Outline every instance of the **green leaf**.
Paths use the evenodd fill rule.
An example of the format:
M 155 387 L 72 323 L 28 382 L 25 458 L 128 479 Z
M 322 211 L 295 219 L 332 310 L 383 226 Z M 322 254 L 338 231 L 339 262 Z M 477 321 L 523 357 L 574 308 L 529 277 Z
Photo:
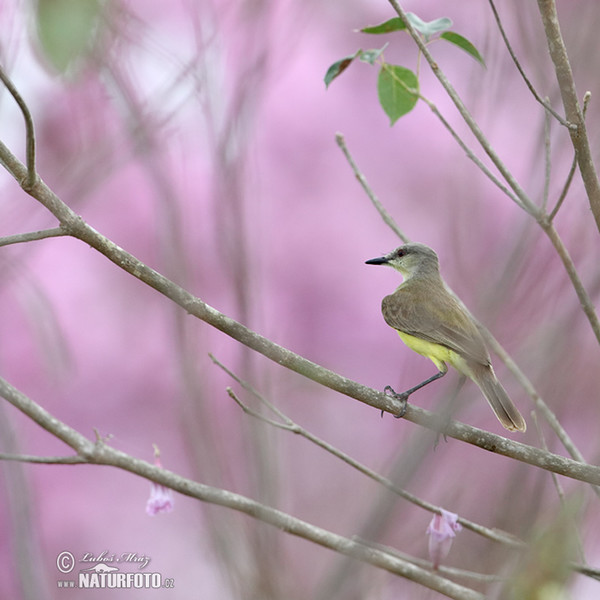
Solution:
M 482 66 L 486 67 L 484 59 L 474 45 L 468 40 L 462 36 L 454 32 L 446 32 L 441 34 L 440 38 L 445 40 L 457 46 L 465 51 L 478 61 Z
M 364 33 L 373 34 L 383 34 L 398 31 L 405 30 L 406 28 L 400 17 L 396 17 L 375 26 L 370 26 L 359 30 Z
M 333 63 L 328 69 L 325 75 L 324 80 L 327 89 L 329 87 L 330 83 L 344 71 L 348 68 L 348 67 L 362 52 L 362 50 L 359 50 L 354 54 L 346 57 Z
M 390 125 L 393 125 L 398 119 L 412 110 L 418 101 L 419 83 L 416 75 L 410 70 L 401 66 L 393 65 L 385 63 L 380 70 L 378 80 L 378 93 L 380 104 L 390 119 Z
M 424 37 L 428 41 L 432 35 L 441 31 L 446 31 L 452 27 L 452 21 L 450 18 L 446 17 L 439 18 L 429 22 L 424 21 L 414 13 L 409 12 L 406 16 L 413 28 L 420 32 Z
M 360 51 L 359 58 L 360 61 L 368 63 L 374 65 L 375 62 L 383 52 L 388 45 L 389 44 L 385 44 L 382 48 L 378 49 L 372 49 L 365 51 Z
M 36 17 L 37 31 L 42 51 L 51 64 L 60 72 L 64 72 L 77 60 L 88 52 L 96 36 L 102 5 L 101 0 L 38 0 L 36 6 Z

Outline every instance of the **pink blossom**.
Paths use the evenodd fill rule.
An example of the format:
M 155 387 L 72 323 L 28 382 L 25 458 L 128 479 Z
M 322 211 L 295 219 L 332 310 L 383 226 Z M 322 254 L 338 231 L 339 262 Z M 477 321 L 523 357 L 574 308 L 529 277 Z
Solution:
M 437 514 L 434 515 L 425 533 L 430 536 L 428 545 L 429 553 L 434 569 L 438 568 L 441 562 L 449 553 L 453 540 L 457 532 L 461 530 L 462 526 L 457 521 L 459 515 L 441 509 L 441 515 Z
M 146 505 L 146 513 L 151 516 L 164 512 L 167 513 L 172 511 L 174 506 L 174 497 L 171 489 L 155 482 L 151 482 L 151 490 L 149 498 Z M 157 449 L 155 449 L 155 466 L 162 467 L 159 457 L 159 453 Z

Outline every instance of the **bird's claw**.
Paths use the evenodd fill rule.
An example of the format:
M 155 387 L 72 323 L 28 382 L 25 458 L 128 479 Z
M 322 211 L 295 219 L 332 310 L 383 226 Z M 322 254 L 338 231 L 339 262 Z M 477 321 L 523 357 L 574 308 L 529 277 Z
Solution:
M 384 394 L 392 398 L 397 401 L 401 404 L 400 412 L 393 416 L 397 419 L 404 417 L 407 407 L 408 394 L 404 393 L 397 393 L 389 385 L 384 388 Z M 384 412 L 382 409 L 381 413 L 381 417 L 383 417 Z

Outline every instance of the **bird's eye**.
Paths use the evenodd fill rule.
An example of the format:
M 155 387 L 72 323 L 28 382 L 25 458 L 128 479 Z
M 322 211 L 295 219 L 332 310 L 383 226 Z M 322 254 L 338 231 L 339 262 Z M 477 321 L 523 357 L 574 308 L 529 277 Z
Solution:
M 396 254 L 398 258 L 399 258 L 403 257 L 406 253 L 406 250 L 403 248 L 398 248 Z

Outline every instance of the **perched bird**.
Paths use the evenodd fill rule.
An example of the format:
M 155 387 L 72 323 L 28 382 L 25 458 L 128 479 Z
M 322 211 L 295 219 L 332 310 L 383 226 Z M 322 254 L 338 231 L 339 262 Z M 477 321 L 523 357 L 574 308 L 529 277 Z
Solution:
M 496 377 L 482 337 L 473 319 L 461 303 L 447 287 L 440 275 L 438 256 L 429 246 L 417 243 L 407 243 L 385 256 L 365 261 L 371 265 L 388 265 L 400 272 L 405 280 L 395 291 L 382 300 L 382 313 L 387 324 L 396 330 L 405 344 L 414 351 L 430 359 L 438 369 L 438 373 L 399 395 L 387 386 L 395 398 L 405 403 L 409 395 L 447 373 L 447 363 L 477 384 L 502 425 L 508 430 L 525 432 L 526 422 Z

